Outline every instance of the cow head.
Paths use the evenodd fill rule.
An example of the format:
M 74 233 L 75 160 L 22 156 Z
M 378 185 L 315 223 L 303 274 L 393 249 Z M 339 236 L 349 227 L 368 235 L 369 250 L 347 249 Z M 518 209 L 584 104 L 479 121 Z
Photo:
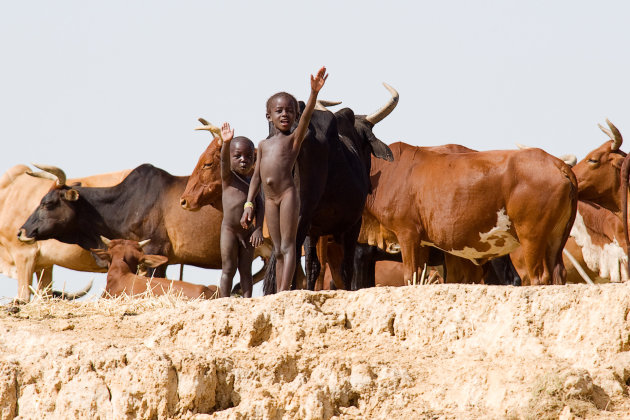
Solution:
M 139 242 L 130 240 L 117 239 L 111 240 L 101 236 L 101 240 L 107 247 L 107 249 L 91 249 L 96 261 L 101 266 L 104 262 L 107 266 L 111 266 L 112 262 L 121 262 L 125 264 L 132 273 L 138 273 L 139 267 L 143 268 L 146 267 L 155 268 L 168 262 L 168 258 L 160 255 L 148 255 L 144 253 L 143 248 L 150 242 L 150 238 Z
M 56 184 L 51 189 L 42 199 L 38 207 L 31 215 L 20 229 L 18 233 L 18 239 L 23 242 L 28 243 L 32 243 L 37 240 L 42 240 L 54 238 L 62 240 L 63 235 L 73 230 L 73 225 L 76 219 L 76 203 L 79 199 L 79 193 L 77 189 L 67 186 L 65 173 L 59 168 L 41 165 L 33 165 L 45 171 L 36 173 L 28 173 L 32 176 L 55 180 Z
M 609 128 L 599 125 L 602 131 L 608 135 L 611 140 L 606 142 L 591 152 L 572 168 L 578 181 L 578 193 L 579 199 L 594 202 L 614 212 L 622 211 L 621 198 L 621 184 L 620 171 L 626 154 L 619 149 L 623 140 L 619 131 L 610 121 L 606 120 Z
M 184 209 L 193 211 L 198 210 L 205 205 L 212 205 L 220 209 L 222 193 L 221 164 L 220 157 L 222 141 L 221 133 L 219 128 L 212 125 L 202 118 L 198 119 L 204 125 L 195 130 L 209 130 L 214 136 L 210 144 L 200 157 L 196 166 L 188 181 L 185 190 L 180 199 L 180 204 Z
M 393 161 L 393 156 L 392 152 L 388 146 L 373 134 L 373 127 L 391 113 L 397 105 L 399 98 L 398 92 L 392 87 L 384 83 L 385 88 L 390 92 L 391 96 L 387 103 L 377 111 L 369 115 L 355 115 L 351 109 L 345 108 L 335 113 L 336 118 L 340 135 L 345 136 L 353 140 L 355 145 L 362 155 L 364 162 L 369 163 L 370 158 L 368 154 L 372 154 L 378 158 L 384 159 L 388 161 Z

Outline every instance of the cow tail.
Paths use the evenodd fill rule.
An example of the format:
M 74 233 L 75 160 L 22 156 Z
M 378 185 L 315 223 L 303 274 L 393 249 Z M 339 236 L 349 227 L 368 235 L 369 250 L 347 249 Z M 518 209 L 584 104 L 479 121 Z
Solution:
M 263 290 L 264 295 L 276 294 L 276 257 L 273 252 L 267 265 L 267 269 L 264 277 Z
M 628 224 L 628 189 L 630 169 L 630 159 L 627 154 L 622 164 L 620 173 L 621 179 L 621 193 L 622 215 L 622 219 L 624 230 L 624 236 L 626 243 L 626 256 L 630 256 L 630 244 Z M 630 271 L 630 257 L 628 260 L 628 268 Z
M 552 273 L 553 279 L 553 284 L 566 284 L 566 270 L 563 263 L 563 257 L 562 252 L 570 235 L 577 213 L 578 195 L 578 187 L 577 180 L 572 170 L 565 164 L 563 164 L 560 169 L 569 182 L 569 191 L 568 202 L 571 206 L 571 214 L 567 222 L 560 247 L 556 259 L 556 263 Z

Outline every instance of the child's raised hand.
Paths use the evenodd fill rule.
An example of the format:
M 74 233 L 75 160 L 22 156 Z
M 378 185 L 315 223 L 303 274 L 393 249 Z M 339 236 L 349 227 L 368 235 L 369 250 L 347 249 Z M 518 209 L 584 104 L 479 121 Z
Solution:
M 313 91 L 318 92 L 319 92 L 324 85 L 325 82 L 328 76 L 328 74 L 326 74 L 326 67 L 321 67 L 314 78 L 312 74 L 311 76 L 311 87 Z
M 221 136 L 222 134 L 223 141 L 228 142 L 232 140 L 234 136 L 234 129 L 231 129 L 231 128 L 229 124 L 230 123 L 224 122 L 221 129 Z

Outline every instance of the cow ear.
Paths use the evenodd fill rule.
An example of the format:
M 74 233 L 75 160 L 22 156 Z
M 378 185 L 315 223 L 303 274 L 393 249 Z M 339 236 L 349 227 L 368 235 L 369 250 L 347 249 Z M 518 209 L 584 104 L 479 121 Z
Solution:
M 74 182 L 68 186 L 72 187 L 79 187 L 83 184 L 80 182 Z
M 155 268 L 168 262 L 168 258 L 164 256 L 156 255 L 145 255 L 140 259 L 140 264 L 142 264 L 148 267 Z
M 77 190 L 73 189 L 69 189 L 65 191 L 64 195 L 64 199 L 67 201 L 77 201 L 79 198 L 79 193 Z
M 374 136 L 369 142 L 373 155 L 378 158 L 383 159 L 390 162 L 394 160 L 393 154 L 389 146 Z
M 302 114 L 306 106 L 304 102 L 305 101 L 298 101 L 298 110 L 299 114 Z
M 96 262 L 99 267 L 104 268 L 108 268 L 108 267 L 111 262 L 111 256 L 109 252 L 105 250 L 101 249 L 90 249 L 92 255 Z

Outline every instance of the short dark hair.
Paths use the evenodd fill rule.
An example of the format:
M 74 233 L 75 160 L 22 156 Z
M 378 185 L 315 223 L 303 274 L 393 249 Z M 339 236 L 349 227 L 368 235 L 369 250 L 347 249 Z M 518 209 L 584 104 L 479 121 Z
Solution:
M 286 92 L 278 92 L 270 97 L 267 101 L 266 106 L 266 112 L 270 114 L 270 107 L 273 100 L 280 97 L 284 97 L 291 101 L 293 105 L 296 112 L 297 113 L 299 113 L 299 107 L 298 102 L 294 96 Z
M 255 146 L 253 142 L 248 138 L 243 136 L 238 136 L 233 138 L 230 145 L 232 148 L 232 145 L 236 145 L 237 143 L 241 143 L 245 144 L 253 151 L 255 150 Z

